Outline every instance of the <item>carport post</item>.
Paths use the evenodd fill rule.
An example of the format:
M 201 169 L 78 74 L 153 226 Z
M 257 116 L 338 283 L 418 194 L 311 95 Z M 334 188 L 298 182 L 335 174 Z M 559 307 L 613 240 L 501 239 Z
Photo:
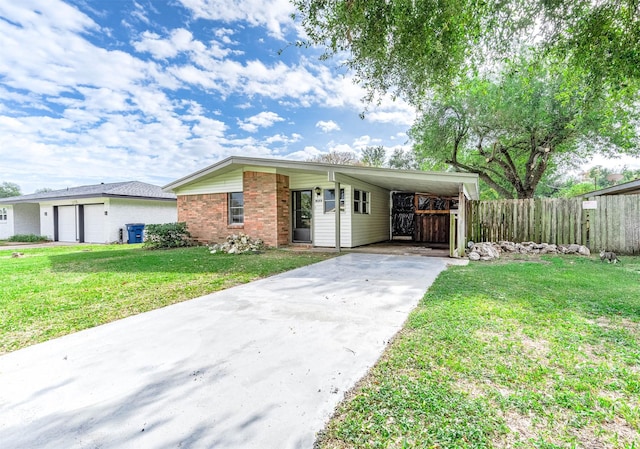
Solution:
M 341 247 L 340 230 L 341 226 L 340 217 L 340 203 L 341 199 L 340 192 L 340 182 L 335 181 L 335 196 L 334 194 L 335 202 L 335 244 L 337 252 L 341 252 Z
M 467 200 L 468 194 L 463 184 L 461 184 L 459 188 L 459 198 L 457 222 L 457 243 L 458 257 L 464 257 L 467 240 L 467 233 L 466 226 L 467 228 L 466 214 Z

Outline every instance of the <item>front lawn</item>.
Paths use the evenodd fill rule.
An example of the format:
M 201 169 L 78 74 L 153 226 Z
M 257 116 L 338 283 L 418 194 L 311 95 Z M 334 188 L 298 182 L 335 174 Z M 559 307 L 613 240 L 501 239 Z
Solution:
M 0 354 L 66 334 L 192 298 L 329 258 L 331 254 L 289 252 L 270 250 L 261 254 L 243 255 L 209 254 L 207 247 L 157 251 L 144 250 L 138 245 L 95 245 L 91 246 L 49 247 L 18 250 L 24 257 L 12 257 L 13 250 L 0 250 Z
M 604 264 L 594 258 L 568 257 L 549 257 L 542 260 L 471 264 L 465 267 L 453 267 L 441 274 L 379 362 L 340 406 L 316 445 L 323 448 L 640 448 L 640 258 L 622 257 L 623 264 Z

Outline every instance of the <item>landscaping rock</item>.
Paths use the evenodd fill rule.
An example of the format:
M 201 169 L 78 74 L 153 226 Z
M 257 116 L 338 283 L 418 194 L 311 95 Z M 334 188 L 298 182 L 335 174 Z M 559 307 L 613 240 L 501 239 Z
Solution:
M 474 243 L 469 249 L 469 254 L 468 256 L 470 260 L 491 260 L 499 258 L 501 249 L 499 245 L 492 243 L 484 242 L 482 243 Z
M 578 253 L 579 249 L 580 249 L 580 245 L 574 244 L 570 244 L 568 248 L 568 252 L 572 254 L 577 253 Z
M 581 245 L 578 251 L 578 254 L 585 256 L 590 256 L 590 251 L 586 246 L 582 245 Z
M 213 254 L 220 252 L 231 254 L 238 254 L 250 252 L 258 252 L 265 249 L 265 243 L 260 239 L 253 239 L 245 234 L 241 233 L 239 234 L 234 234 L 227 237 L 225 242 L 220 244 L 215 244 L 209 247 L 210 253 Z
M 481 259 L 481 257 L 478 252 L 473 251 L 471 252 L 470 252 L 468 256 L 469 260 L 473 261 L 477 261 Z
M 590 251 L 586 246 L 574 244 L 564 245 L 549 244 L 547 243 L 525 242 L 517 243 L 506 241 L 501 241 L 497 243 L 487 242 L 478 243 L 470 242 L 468 246 L 468 255 L 469 259 L 474 261 L 483 260 L 493 260 L 499 258 L 501 252 L 527 255 L 556 254 L 575 254 L 585 256 L 590 256 Z

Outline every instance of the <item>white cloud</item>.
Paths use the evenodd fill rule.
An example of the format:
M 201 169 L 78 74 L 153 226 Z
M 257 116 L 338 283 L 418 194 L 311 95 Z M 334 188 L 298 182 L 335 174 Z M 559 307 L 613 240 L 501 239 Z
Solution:
M 333 131 L 339 131 L 340 129 L 339 125 L 332 120 L 324 121 L 323 122 L 322 120 L 317 122 L 315 126 L 320 129 L 325 133 L 327 133 Z
M 135 8 L 130 14 L 142 22 L 148 25 L 150 24 L 150 21 L 147 15 L 147 11 L 144 6 L 134 1 L 134 8 Z
M 361 150 L 366 147 L 373 145 L 379 145 L 382 143 L 382 139 L 374 138 L 370 136 L 361 136 L 359 137 L 353 141 L 353 147 L 359 149 L 357 150 Z
M 165 38 L 153 32 L 145 31 L 141 34 L 139 39 L 132 44 L 136 50 L 141 53 L 150 53 L 155 59 L 165 60 L 177 57 L 182 53 L 187 53 L 191 54 L 191 60 L 197 63 L 200 61 L 205 61 L 211 58 L 216 59 L 221 59 L 232 53 L 237 54 L 242 52 L 223 47 L 220 42 L 214 40 L 210 40 L 207 45 L 200 41 L 194 38 L 192 33 L 188 30 L 183 28 L 178 28 L 171 31 L 168 37 Z M 227 45 L 232 43 L 227 37 L 223 35 L 223 39 Z M 200 65 L 205 65 L 201 62 Z
M 295 27 L 290 15 L 295 11 L 292 3 L 288 0 L 179 0 L 182 5 L 190 10 L 195 18 L 219 20 L 229 23 L 237 21 L 245 21 L 253 26 L 265 26 L 273 37 L 283 39 L 283 28 Z
M 290 137 L 282 134 L 278 134 L 268 137 L 263 141 L 267 144 L 281 143 L 286 145 L 300 141 L 302 138 L 301 134 L 293 133 Z
M 351 145 L 343 143 L 339 143 L 331 142 L 328 146 L 330 152 L 350 152 L 356 154 L 357 154 L 357 152 Z
M 288 159 L 304 161 L 319 155 L 326 153 L 313 146 L 305 146 L 303 150 L 298 151 L 290 153 L 287 156 Z
M 380 104 L 371 108 L 369 112 L 365 114 L 365 119 L 372 122 L 385 123 L 410 127 L 415 122 L 416 116 L 416 112 L 415 108 L 404 101 L 400 99 L 393 99 L 389 96 L 385 96 L 381 100 Z
M 235 23 L 226 28 L 193 27 L 170 20 L 173 28 L 153 23 L 160 12 L 151 9 L 141 10 L 139 2 L 133 4 L 138 16 L 124 33 L 116 17 L 107 29 L 99 19 L 115 12 L 90 11 L 99 23 L 69 4 L 56 0 L 0 2 L 0 38 L 3 47 L 0 53 L 0 146 L 3 156 L 3 169 L 25 186 L 63 188 L 71 179 L 86 178 L 85 182 L 130 179 L 167 182 L 232 154 L 275 155 L 305 159 L 329 150 L 357 152 L 364 141 L 350 137 L 328 144 L 320 139 L 290 154 L 289 147 L 304 141 L 302 134 L 317 128 L 336 136 L 341 127 L 332 120 L 321 121 L 313 115 L 322 108 L 353 112 L 354 116 L 365 107 L 360 101 L 364 93 L 348 76 L 339 76 L 321 62 L 304 57 L 269 59 L 243 53 L 242 43 L 247 36 L 246 25 Z M 272 36 L 280 36 L 290 24 L 291 6 L 287 0 L 259 1 L 181 0 L 197 18 L 231 22 L 241 20 L 253 26 L 267 27 Z M 367 116 L 368 123 L 404 123 L 412 111 L 400 102 L 384 101 Z M 255 115 L 234 122 L 233 106 Z M 237 126 L 252 136 L 240 139 L 229 133 Z M 267 108 L 274 103 L 286 108 L 256 114 L 256 107 Z M 258 132 L 277 124 L 296 133 L 276 128 L 267 136 Z M 136 51 L 125 52 L 124 42 L 130 42 Z M 270 38 L 254 44 L 265 50 Z M 326 118 L 332 111 L 321 111 Z M 51 181 L 42 186 L 43 177 Z
M 260 113 L 242 121 L 238 119 L 238 126 L 242 129 L 248 132 L 253 133 L 257 132 L 259 128 L 266 128 L 271 126 L 277 122 L 285 121 L 277 113 L 264 111 Z

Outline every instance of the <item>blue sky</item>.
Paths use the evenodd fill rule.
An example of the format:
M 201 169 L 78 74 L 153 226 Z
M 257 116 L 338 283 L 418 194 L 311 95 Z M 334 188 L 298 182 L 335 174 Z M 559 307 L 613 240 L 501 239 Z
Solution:
M 0 0 L 0 181 L 16 182 L 25 194 L 44 187 L 56 189 L 79 185 L 130 180 L 138 180 L 162 185 L 232 155 L 285 158 L 301 160 L 333 150 L 359 152 L 368 145 L 384 145 L 388 150 L 409 148 L 406 133 L 416 114 L 405 102 L 382 98 L 379 105 L 370 106 L 364 120 L 358 116 L 364 111 L 363 92 L 336 60 L 320 62 L 318 49 L 298 48 L 289 44 L 303 37 L 300 27 L 289 16 L 295 11 L 287 0 Z M 614 165 L 640 166 L 637 160 L 621 160 Z
M 290 18 L 293 8 L 286 0 L 23 0 L 0 0 L 0 146 L 1 160 L 0 181 L 16 182 L 25 194 L 46 186 L 54 189 L 93 183 L 138 180 L 162 185 L 231 155 L 286 158 L 301 160 L 332 150 L 360 152 L 367 145 L 408 148 L 406 132 L 415 114 L 405 102 L 383 98 L 380 105 L 371 108 L 363 121 L 358 115 L 366 109 L 361 100 L 364 94 L 337 61 L 320 62 L 318 49 L 302 49 L 288 44 L 302 37 L 301 30 Z

